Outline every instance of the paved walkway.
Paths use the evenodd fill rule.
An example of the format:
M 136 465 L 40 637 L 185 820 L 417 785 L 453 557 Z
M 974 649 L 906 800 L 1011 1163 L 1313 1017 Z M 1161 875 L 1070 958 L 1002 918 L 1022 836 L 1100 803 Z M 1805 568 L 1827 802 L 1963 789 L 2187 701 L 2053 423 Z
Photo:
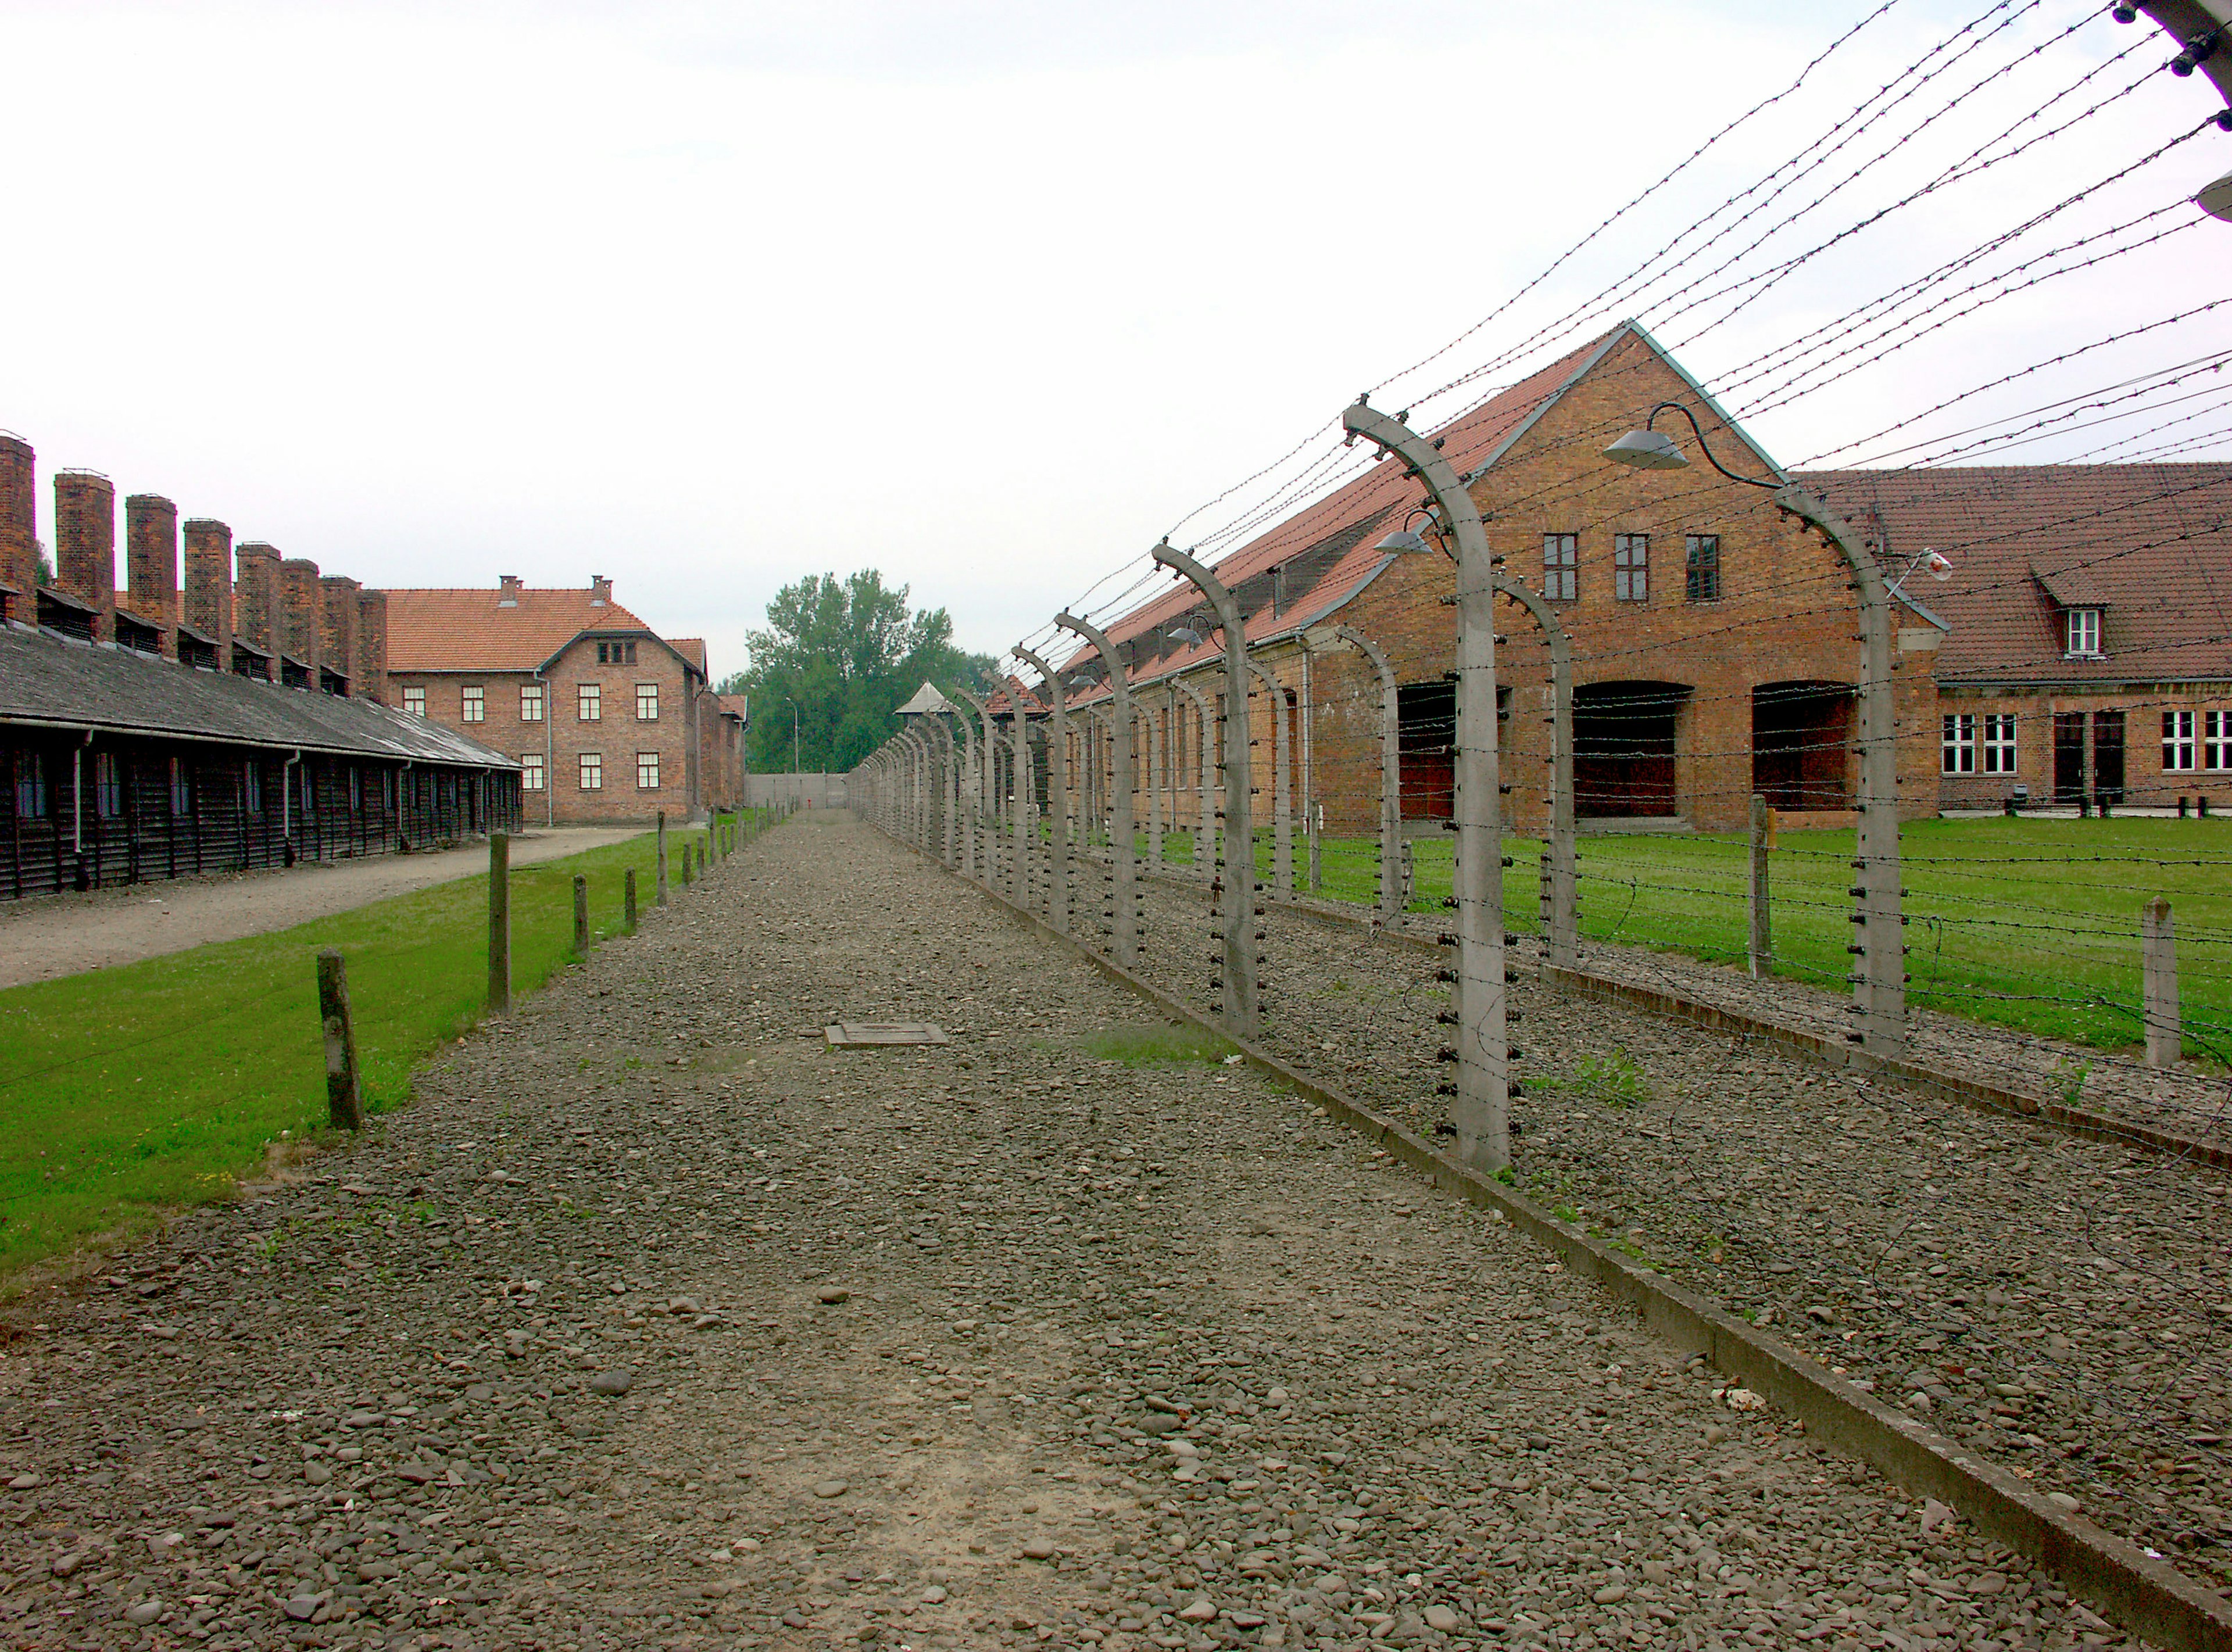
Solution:
M 364 1649 L 883 1649 L 1551 1648 L 1763 1645 L 2044 1648 L 2103 1631 L 2031 1571 L 1812 1441 L 1477 1211 L 1438 1192 L 1253 1071 L 1205 1057 L 1126 1066 L 1169 1028 L 1087 964 L 841 816 L 806 815 L 760 839 L 525 1006 L 419 1072 L 415 1102 L 312 1180 L 194 1214 L 78 1296 L 17 1303 L 0 1347 L 0 1646 Z M 831 1053 L 813 1033 L 830 1020 L 935 1020 L 951 1044 Z
M 115 889 L 0 904 L 0 988 L 127 963 L 209 943 L 261 934 L 485 871 L 488 848 L 479 844 L 453 850 L 355 858 L 219 877 L 143 883 Z M 557 858 L 638 836 L 641 829 L 561 828 L 536 830 L 513 839 L 510 858 L 516 866 Z

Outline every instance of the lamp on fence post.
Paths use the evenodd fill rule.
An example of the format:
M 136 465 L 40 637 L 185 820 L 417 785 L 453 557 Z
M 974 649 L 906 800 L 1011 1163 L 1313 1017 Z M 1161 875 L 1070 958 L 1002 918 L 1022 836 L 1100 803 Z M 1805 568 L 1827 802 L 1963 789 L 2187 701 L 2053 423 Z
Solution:
M 1479 514 L 1461 478 L 1433 442 L 1360 399 L 1342 415 L 1346 429 L 1398 457 L 1434 497 L 1437 535 L 1455 541 L 1458 674 L 1455 878 L 1459 959 L 1456 981 L 1457 1075 L 1451 1117 L 1463 1162 L 1492 1173 L 1509 1163 L 1509 1104 L 1505 946 L 1502 894 L 1502 842 L 1490 552 Z
M 1401 911 L 1402 898 L 1398 684 L 1390 663 L 1379 647 L 1353 628 L 1327 624 L 1315 626 L 1305 634 L 1305 641 L 1320 651 L 1328 651 L 1345 641 L 1362 652 L 1375 670 L 1381 689 L 1380 744 L 1381 786 L 1379 837 L 1379 912 L 1383 921 L 1390 921 Z
M 1678 411 L 1688 420 L 1708 463 L 1724 477 L 1769 491 L 1779 508 L 1820 532 L 1838 551 L 1852 573 L 1859 599 L 1863 662 L 1859 820 L 1852 891 L 1856 939 L 1850 949 L 1861 966 L 1849 976 L 1855 993 L 1851 1010 L 1858 1027 L 1844 1035 L 1871 1055 L 1891 1059 L 1904 1053 L 1905 949 L 1901 901 L 1893 638 L 1891 596 L 1881 569 L 1846 523 L 1819 499 L 1793 484 L 1741 476 L 1726 469 L 1710 452 L 1695 414 L 1681 402 L 1662 402 L 1653 408 L 1645 427 L 1629 431 L 1605 450 L 1606 457 L 1639 469 L 1684 469 L 1690 462 L 1673 439 L 1651 428 L 1660 412 Z
M 1039 673 L 1049 708 L 1047 738 L 1047 765 L 1050 832 L 1047 893 L 1048 918 L 1059 933 L 1068 934 L 1071 857 L 1068 839 L 1068 764 L 1067 747 L 1068 727 L 1063 685 L 1051 666 L 1037 654 L 1018 645 L 1012 651 L 1015 658 Z
M 1121 658 L 1102 631 L 1067 612 L 1056 615 L 1054 625 L 1080 637 L 1096 650 L 1105 665 L 1112 696 L 1114 739 L 1112 754 L 1112 943 L 1116 962 L 1128 968 L 1137 963 L 1137 917 L 1136 848 L 1133 839 L 1133 704 Z
M 1223 971 L 1220 980 L 1223 1017 L 1229 1030 L 1243 1039 L 1255 1034 L 1259 1017 L 1256 930 L 1256 884 L 1249 794 L 1252 778 L 1248 729 L 1249 669 L 1242 616 L 1236 601 L 1215 574 L 1192 557 L 1171 547 L 1166 539 L 1152 549 L 1154 560 L 1192 582 L 1214 607 L 1223 632 L 1225 673 L 1224 781 Z

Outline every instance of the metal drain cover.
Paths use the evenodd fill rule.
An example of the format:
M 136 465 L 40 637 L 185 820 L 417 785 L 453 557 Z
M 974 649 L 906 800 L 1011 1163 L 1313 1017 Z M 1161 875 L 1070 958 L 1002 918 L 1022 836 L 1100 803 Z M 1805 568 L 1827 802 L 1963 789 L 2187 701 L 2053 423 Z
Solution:
M 829 1048 L 847 1048 L 950 1044 L 950 1037 L 938 1026 L 925 1022 L 846 1022 L 826 1026 L 824 1035 Z

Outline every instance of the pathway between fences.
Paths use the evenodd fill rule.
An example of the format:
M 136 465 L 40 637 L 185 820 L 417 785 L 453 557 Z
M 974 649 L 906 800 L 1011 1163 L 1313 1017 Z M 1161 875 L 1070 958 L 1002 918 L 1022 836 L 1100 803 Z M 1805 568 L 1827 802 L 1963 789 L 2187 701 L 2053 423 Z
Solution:
M 2102 1627 L 2049 1582 L 1808 1441 L 1697 1362 L 1683 1363 L 1497 1221 L 1438 1194 L 1316 1112 L 860 824 L 810 813 L 710 864 L 658 923 L 613 943 L 420 1074 L 418 1098 L 309 1178 L 192 1215 L 81 1295 L 42 1299 L 10 1345 L 1 1559 L 13 1643 L 438 1646 L 1176 1644 L 1617 1644 L 1730 1637 L 2060 1643 Z M 934 1020 L 952 1042 L 833 1053 L 821 1036 L 830 1020 Z

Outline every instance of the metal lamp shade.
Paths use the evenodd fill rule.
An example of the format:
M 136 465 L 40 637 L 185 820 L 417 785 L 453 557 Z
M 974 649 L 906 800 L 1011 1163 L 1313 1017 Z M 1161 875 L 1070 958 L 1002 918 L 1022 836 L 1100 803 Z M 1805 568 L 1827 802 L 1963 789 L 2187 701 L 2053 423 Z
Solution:
M 1621 463 L 1640 469 L 1667 470 L 1687 468 L 1689 462 L 1677 444 L 1670 437 L 1650 429 L 1632 430 L 1603 450 L 1606 457 Z

